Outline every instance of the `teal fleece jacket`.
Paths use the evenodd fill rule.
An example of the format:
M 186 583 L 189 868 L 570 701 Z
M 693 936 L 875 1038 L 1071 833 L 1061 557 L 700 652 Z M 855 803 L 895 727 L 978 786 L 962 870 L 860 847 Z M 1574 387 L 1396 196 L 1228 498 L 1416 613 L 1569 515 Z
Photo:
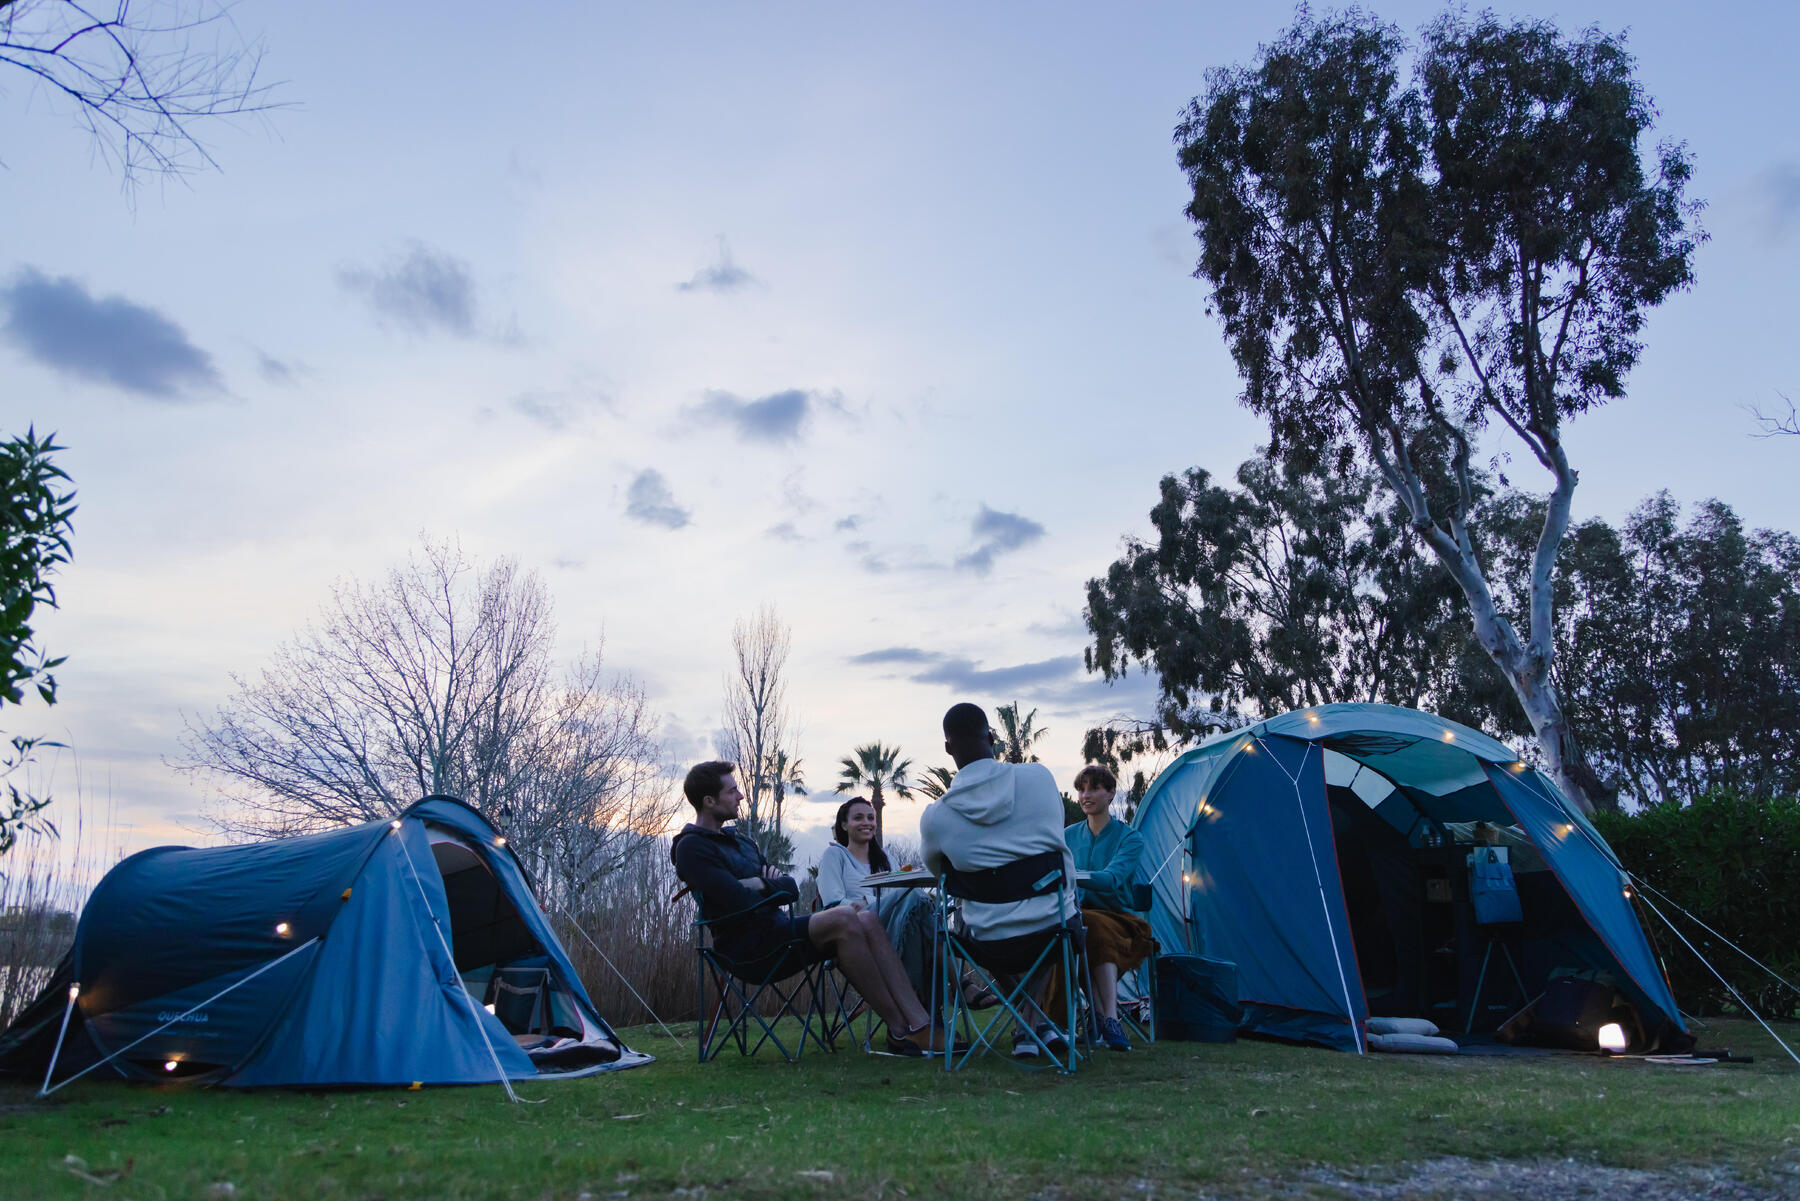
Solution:
M 1078 871 L 1091 872 L 1090 878 L 1079 886 L 1082 906 L 1122 912 L 1133 912 L 1131 889 L 1137 881 L 1144 844 L 1139 834 L 1124 822 L 1113 818 L 1096 838 L 1085 821 L 1065 827 L 1064 838 Z

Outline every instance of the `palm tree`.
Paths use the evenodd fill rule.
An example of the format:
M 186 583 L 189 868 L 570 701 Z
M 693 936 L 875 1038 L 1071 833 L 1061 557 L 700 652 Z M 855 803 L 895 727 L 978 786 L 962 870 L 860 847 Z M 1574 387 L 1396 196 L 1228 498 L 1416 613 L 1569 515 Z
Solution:
M 923 779 L 918 786 L 918 790 L 926 797 L 933 800 L 941 798 L 950 788 L 954 779 L 955 773 L 952 769 L 941 767 L 933 767 L 925 770 Z
M 912 797 L 912 789 L 906 775 L 911 766 L 910 760 L 901 759 L 898 747 L 885 747 L 878 742 L 856 748 L 851 755 L 841 760 L 843 771 L 835 791 L 841 793 L 852 791 L 866 791 L 875 812 L 878 838 L 883 827 L 884 790 L 889 789 L 897 796 L 908 799 Z
M 778 750 L 769 759 L 765 785 L 770 789 L 774 814 L 774 828 L 778 834 L 782 828 L 783 806 L 787 793 L 803 796 L 808 794 L 802 774 L 802 762 L 799 758 L 790 760 L 785 750 Z
M 1035 728 L 1036 707 L 1022 718 L 1019 714 L 1020 704 L 1015 703 L 997 706 L 996 714 L 1004 730 L 997 739 L 996 749 L 1000 758 L 1010 763 L 1038 762 L 1037 756 L 1030 751 L 1048 732 L 1048 728 Z

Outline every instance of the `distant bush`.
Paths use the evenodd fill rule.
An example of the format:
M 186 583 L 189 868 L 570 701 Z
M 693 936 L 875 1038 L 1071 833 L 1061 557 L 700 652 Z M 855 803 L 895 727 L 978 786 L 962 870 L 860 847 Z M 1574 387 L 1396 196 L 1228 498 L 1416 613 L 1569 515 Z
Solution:
M 1722 790 L 1700 795 L 1687 804 L 1660 803 L 1633 814 L 1599 813 L 1594 822 L 1629 870 L 1786 979 L 1800 985 L 1800 797 L 1758 800 Z M 1800 994 L 1775 980 L 1680 913 L 1655 893 L 1648 898 L 1764 1016 L 1800 1017 Z M 1738 1009 L 1728 990 L 1651 912 L 1641 911 L 1667 966 L 1677 999 L 1685 1010 L 1701 1015 Z

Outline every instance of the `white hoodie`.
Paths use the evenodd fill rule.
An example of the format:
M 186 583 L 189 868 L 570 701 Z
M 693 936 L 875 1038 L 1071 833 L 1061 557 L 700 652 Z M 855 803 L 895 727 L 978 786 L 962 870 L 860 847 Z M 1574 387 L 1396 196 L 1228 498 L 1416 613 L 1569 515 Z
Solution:
M 1049 770 L 1039 763 L 1012 764 L 992 759 L 971 761 L 957 772 L 950 790 L 926 809 L 920 823 L 922 857 L 928 869 L 941 877 L 948 866 L 964 872 L 994 867 L 1037 853 L 1054 850 L 1064 855 L 1066 900 L 1060 910 L 1054 894 L 1008 904 L 967 903 L 962 911 L 971 936 L 984 941 L 1025 935 L 1057 924 L 1062 914 L 1078 914 L 1073 863 L 1064 840 L 1062 799 Z

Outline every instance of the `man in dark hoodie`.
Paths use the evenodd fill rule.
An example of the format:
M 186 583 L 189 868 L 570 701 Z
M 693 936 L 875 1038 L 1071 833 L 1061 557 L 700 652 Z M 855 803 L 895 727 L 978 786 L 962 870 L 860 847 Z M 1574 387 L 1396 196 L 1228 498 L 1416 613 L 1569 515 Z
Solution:
M 770 866 L 752 839 L 724 826 L 738 817 L 743 794 L 735 778 L 735 764 L 713 760 L 692 767 L 684 780 L 684 794 L 695 810 L 695 819 L 674 838 L 671 853 L 677 875 L 694 892 L 702 918 L 711 924 L 717 948 L 752 977 L 768 971 L 790 943 L 803 939 L 817 960 L 834 956 L 840 970 L 888 1027 L 887 1050 L 895 1055 L 922 1056 L 934 1049 L 930 1017 L 910 987 L 905 969 L 874 912 L 841 906 L 809 915 L 789 916 L 780 909 L 798 898 L 796 881 Z

